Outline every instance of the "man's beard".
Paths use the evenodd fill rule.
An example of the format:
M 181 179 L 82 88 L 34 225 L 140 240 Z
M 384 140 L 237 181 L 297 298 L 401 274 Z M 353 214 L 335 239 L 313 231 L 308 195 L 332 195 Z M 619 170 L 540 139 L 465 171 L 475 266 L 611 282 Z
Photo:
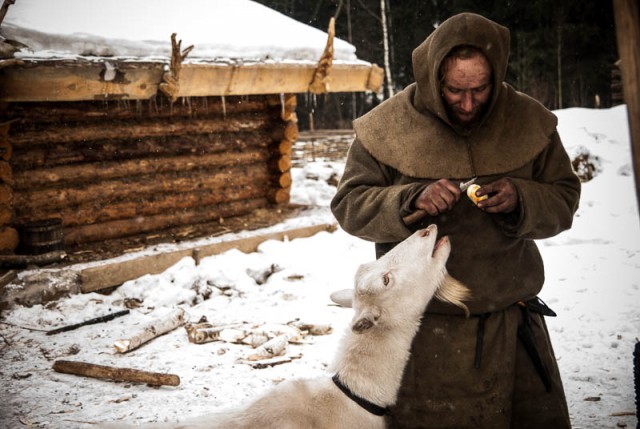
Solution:
M 468 131 L 478 126 L 483 120 L 487 111 L 489 103 L 484 103 L 475 110 L 473 116 L 468 120 L 463 120 L 459 118 L 455 109 L 451 106 L 445 104 L 445 108 L 450 121 L 455 127 L 465 131 Z

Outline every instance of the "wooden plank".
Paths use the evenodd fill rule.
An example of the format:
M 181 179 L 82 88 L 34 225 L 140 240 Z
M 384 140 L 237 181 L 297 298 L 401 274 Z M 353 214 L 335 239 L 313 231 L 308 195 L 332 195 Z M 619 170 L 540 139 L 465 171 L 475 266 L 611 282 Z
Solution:
M 0 67 L 0 101 L 14 102 L 31 101 L 131 100 L 152 98 L 158 91 L 158 86 L 161 82 L 163 64 L 157 63 L 132 64 L 111 62 L 117 70 L 116 78 L 110 81 L 104 81 L 105 66 L 100 63 L 76 63 L 49 61 Z M 297 93 L 306 93 L 316 68 L 315 64 L 188 64 L 181 66 L 179 97 Z M 358 64 L 334 64 L 331 71 L 328 92 L 344 92 L 379 91 L 382 81 L 380 67 L 366 63 Z
M 269 233 L 261 233 L 244 238 L 222 241 L 198 247 L 136 258 L 129 260 L 110 263 L 81 270 L 79 276 L 81 284 L 81 291 L 85 293 L 117 286 L 125 282 L 142 276 L 146 274 L 159 274 L 185 257 L 191 256 L 198 261 L 204 257 L 221 253 L 233 249 L 237 249 L 243 252 L 255 252 L 260 244 L 268 240 L 280 240 L 310 237 L 321 231 L 335 231 L 335 224 L 320 224 L 311 226 Z
M 0 70 L 0 101 L 60 101 L 136 99 L 148 99 L 156 94 L 163 72 L 163 64 L 148 65 L 143 68 L 129 68 L 121 70 L 117 74 L 118 78 L 108 82 L 103 80 L 105 65 L 98 63 L 92 63 L 70 64 L 66 63 L 62 65 L 52 65 L 24 67 L 8 67 Z
M 635 180 L 637 201 L 640 207 L 640 81 L 640 11 L 637 0 L 613 0 L 618 50 L 620 58 L 620 67 L 622 72 L 624 99 L 627 106 Z

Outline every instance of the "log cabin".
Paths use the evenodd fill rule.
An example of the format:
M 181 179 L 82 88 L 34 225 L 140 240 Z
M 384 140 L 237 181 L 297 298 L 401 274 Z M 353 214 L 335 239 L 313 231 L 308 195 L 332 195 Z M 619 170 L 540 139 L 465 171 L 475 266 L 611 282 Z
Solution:
M 62 251 L 82 253 L 123 239 L 137 238 L 137 243 L 149 244 L 149 237 L 174 238 L 190 228 L 288 207 L 291 184 L 291 149 L 298 137 L 296 107 L 298 95 L 309 93 L 379 91 L 382 83 L 381 68 L 356 58 L 353 50 L 344 60 L 335 54 L 349 44 L 335 38 L 332 18 L 327 33 L 316 39 L 312 57 L 295 57 L 295 52 L 256 54 L 256 47 L 235 47 L 235 54 L 217 50 L 215 33 L 199 38 L 191 30 L 199 25 L 220 26 L 252 11 L 266 21 L 276 13 L 249 0 L 215 0 L 217 20 L 197 20 L 204 4 L 189 0 L 181 3 L 187 17 L 187 27 L 174 17 L 176 11 L 155 7 L 138 26 L 166 20 L 185 33 L 154 30 L 139 36 L 144 42 L 126 40 L 127 34 L 107 33 L 98 24 L 73 32 L 73 22 L 63 22 L 65 30 L 56 30 L 51 3 L 70 11 L 62 21 L 78 16 L 81 24 L 90 25 L 88 17 L 98 12 L 102 24 L 117 7 L 136 5 L 125 1 L 63 0 L 64 4 L 42 0 L 23 0 L 10 5 L 0 26 L 3 48 L 0 63 L 0 255 L 46 254 Z M 290 20 L 297 25 L 287 37 L 303 39 L 304 24 Z M 227 33 L 225 40 L 242 40 L 247 38 Z M 276 26 L 285 26 L 283 16 L 277 13 Z M 256 28 L 253 40 L 263 38 Z M 191 45 L 183 49 L 181 36 Z M 279 43 L 270 40 L 271 49 Z M 252 31 L 242 26 L 237 31 Z M 237 52 L 250 52 L 244 57 Z

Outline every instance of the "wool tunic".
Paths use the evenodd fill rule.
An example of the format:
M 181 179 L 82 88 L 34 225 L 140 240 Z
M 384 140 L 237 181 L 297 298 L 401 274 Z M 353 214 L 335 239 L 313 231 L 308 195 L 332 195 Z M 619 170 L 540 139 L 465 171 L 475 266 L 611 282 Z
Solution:
M 545 282 L 543 261 L 534 240 L 550 237 L 570 227 L 579 202 L 580 184 L 556 130 L 557 118 L 542 105 L 504 82 L 509 52 L 509 30 L 479 15 L 467 13 L 454 16 L 440 25 L 412 54 L 416 82 L 354 122 L 356 137 L 350 148 L 345 169 L 331 208 L 344 231 L 375 243 L 378 257 L 417 229 L 435 223 L 441 235 L 448 235 L 453 249 L 446 266 L 450 274 L 468 286 L 473 296 L 467 303 L 473 317 L 466 318 L 458 307 L 434 300 L 429 306 L 414 342 L 398 399 L 388 422 L 390 427 L 415 428 L 561 428 L 570 426 L 561 380 L 543 317 L 515 304 L 535 298 Z M 438 70 L 447 53 L 457 45 L 472 45 L 483 51 L 493 70 L 493 91 L 489 105 L 480 123 L 472 129 L 462 129 L 449 120 L 442 100 Z M 425 187 L 442 177 L 460 183 L 476 176 L 480 185 L 508 176 L 517 189 L 519 201 L 515 213 L 489 215 L 463 196 L 450 212 L 428 217 L 413 225 L 406 225 L 402 218 L 414 211 L 413 201 Z M 524 325 L 532 329 L 536 352 L 551 380 L 546 387 L 532 356 L 518 336 Z

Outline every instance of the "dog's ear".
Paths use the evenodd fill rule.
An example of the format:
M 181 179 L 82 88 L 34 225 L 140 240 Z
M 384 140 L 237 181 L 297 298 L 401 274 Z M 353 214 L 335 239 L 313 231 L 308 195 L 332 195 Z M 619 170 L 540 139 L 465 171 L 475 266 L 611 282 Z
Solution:
M 353 332 L 357 333 L 361 333 L 371 328 L 376 325 L 380 317 L 381 313 L 380 309 L 376 306 L 370 306 L 365 308 L 358 314 L 354 317 L 351 328 Z

